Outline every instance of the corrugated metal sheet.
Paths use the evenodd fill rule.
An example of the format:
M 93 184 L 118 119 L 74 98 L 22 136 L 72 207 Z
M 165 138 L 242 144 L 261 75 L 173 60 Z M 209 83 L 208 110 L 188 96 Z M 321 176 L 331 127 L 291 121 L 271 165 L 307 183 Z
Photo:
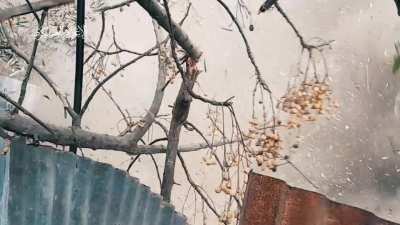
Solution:
M 241 213 L 240 225 L 398 225 L 398 224 L 384 220 L 367 211 L 354 207 L 331 201 L 321 194 L 316 193 L 289 186 L 283 181 L 270 177 L 257 174 L 252 172 L 249 176 L 248 184 L 245 198 L 244 207 Z
M 129 176 L 124 172 L 105 164 L 100 163 L 65 152 L 61 152 L 50 148 L 28 146 L 20 141 L 12 143 L 8 159 L 0 155 L 0 168 L 5 168 L 8 162 L 9 179 L 2 183 L 8 193 L 1 196 L 8 198 L 7 207 L 0 208 L 1 225 L 141 225 L 183 225 L 187 223 L 185 217 L 175 212 L 173 206 L 162 201 L 160 196 L 151 192 L 149 188 L 143 185 L 136 179 Z M 1 177 L 5 177 L 8 171 L 3 171 Z

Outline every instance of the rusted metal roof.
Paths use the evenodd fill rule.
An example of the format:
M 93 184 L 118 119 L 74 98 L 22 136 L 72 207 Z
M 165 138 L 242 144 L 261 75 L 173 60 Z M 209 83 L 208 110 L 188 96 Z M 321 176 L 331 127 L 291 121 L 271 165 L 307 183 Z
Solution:
M 270 177 L 250 172 L 244 205 L 240 220 L 240 225 L 400 225 L 395 223 L 387 221 L 376 216 L 372 213 L 358 208 L 343 204 L 338 203 L 330 200 L 321 194 L 293 187 L 288 186 L 284 181 Z
M 76 156 L 68 152 L 61 152 L 49 147 L 39 147 L 29 146 L 21 141 L 14 141 L 11 146 L 11 151 L 5 156 L 0 154 L 0 195 L 0 225 L 142 225 L 187 225 L 186 218 L 174 210 L 172 205 L 162 201 L 160 196 L 150 191 L 149 187 L 142 184 L 135 178 L 129 176 L 123 171 L 116 169 L 109 165 L 93 161 L 89 159 Z

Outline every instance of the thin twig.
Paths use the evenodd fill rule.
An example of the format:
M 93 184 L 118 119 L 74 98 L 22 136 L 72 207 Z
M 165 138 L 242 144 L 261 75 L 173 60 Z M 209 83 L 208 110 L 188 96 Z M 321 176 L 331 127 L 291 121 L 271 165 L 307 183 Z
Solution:
M 6 94 L 1 91 L 0 92 L 0 97 L 1 97 L 13 105 L 25 114 L 31 118 L 36 122 L 42 126 L 44 128 L 50 133 L 54 135 L 55 133 L 43 122 L 30 112 L 22 106 L 13 100 Z
M 150 155 L 150 159 L 151 158 L 155 168 L 157 175 L 157 177 L 159 182 L 160 188 L 162 184 L 161 176 L 161 172 L 160 174 L 159 168 L 156 161 L 154 156 L 152 155 Z
M 18 105 L 22 105 L 25 98 L 27 86 L 29 81 L 33 66 L 36 56 L 38 46 L 40 41 L 39 41 L 41 34 L 41 32 L 45 18 L 47 15 L 47 10 L 43 10 L 40 20 L 38 20 L 38 30 L 35 39 L 32 52 L 24 78 L 21 85 L 19 98 L 18 99 Z M 13 112 L 17 114 L 17 110 Z M 36 13 L 35 11 L 35 15 L 37 15 Z M 26 1 L 29 2 L 28 0 Z
M 178 155 L 178 156 L 185 173 L 186 176 L 189 183 L 200 196 L 206 204 L 211 211 L 212 211 L 219 219 L 220 215 L 210 202 L 209 200 L 200 189 L 198 185 L 195 183 L 191 177 L 185 162 L 183 158 L 179 152 Z
M 215 149 L 213 147 L 203 133 L 193 124 L 187 121 L 183 124 L 185 124 L 189 126 L 197 133 L 201 136 L 201 138 L 205 141 L 208 146 L 209 149 L 211 150 Z M 212 153 L 221 169 L 223 170 L 224 167 L 222 163 L 219 159 L 215 152 L 216 151 L 212 151 Z
M 312 45 L 305 42 L 304 38 L 294 24 L 290 19 L 278 2 L 275 2 L 274 4 L 278 11 L 284 18 L 293 30 L 298 38 L 303 49 L 308 49 L 306 50 L 310 51 L 313 49 L 317 49 L 326 46 L 330 46 L 330 45 L 333 41 L 333 40 L 325 42 L 321 44 L 317 45 Z
M 127 170 L 126 171 L 128 174 L 130 171 L 130 170 L 134 164 L 139 158 L 141 155 L 141 154 L 137 155 L 135 157 L 128 166 Z
M 272 92 L 269 86 L 264 79 L 261 74 L 261 72 L 256 62 L 254 57 L 249 43 L 239 23 L 234 15 L 229 8 L 224 2 L 223 0 L 217 0 L 218 3 L 223 7 L 230 17 L 235 24 L 241 36 L 246 47 L 247 55 L 255 70 L 255 74 L 257 78 L 257 82 L 260 84 L 263 89 L 267 91 L 269 96 L 269 100 L 271 105 L 272 116 L 274 128 L 273 127 L 272 131 L 275 132 L 275 127 L 276 123 L 274 103 L 272 95 Z
M 99 48 L 104 35 L 105 27 L 105 15 L 104 11 L 102 12 L 101 13 L 101 22 L 102 20 L 100 35 L 98 41 L 95 47 L 94 48 L 94 49 L 89 55 L 84 62 L 85 65 L 95 54 L 98 50 L 98 48 Z
M 188 18 L 192 4 L 191 2 L 190 2 L 187 8 L 183 17 L 179 23 L 178 24 L 182 26 L 185 20 Z
M 72 119 L 76 119 L 80 117 L 74 112 L 72 108 L 70 103 L 66 97 L 66 96 L 61 93 L 56 84 L 41 68 L 35 65 L 35 63 L 32 63 L 32 66 L 51 88 L 55 94 L 60 100 L 62 103 L 64 108 L 72 118 Z M 13 43 L 12 42 L 7 32 L 4 32 L 5 36 L 8 41 L 8 45 L 13 52 L 19 57 L 23 59 L 26 63 L 30 63 L 29 62 L 28 56 Z
M 319 187 L 314 184 L 300 169 L 296 166 L 295 166 L 293 162 L 292 162 L 288 159 L 286 159 L 287 163 L 293 167 L 307 182 L 311 184 L 314 188 L 319 189 Z
M 257 77 L 257 79 L 262 86 L 267 92 L 272 93 L 271 90 L 266 82 L 262 76 L 258 66 L 253 55 L 250 45 L 239 23 L 227 5 L 221 0 L 217 0 L 218 3 L 223 7 L 230 17 L 235 24 L 243 40 L 246 47 L 247 54 L 249 59 L 255 70 L 255 73 Z
M 158 59 L 159 64 L 158 67 L 159 71 L 158 72 L 157 83 L 153 99 L 151 104 L 146 114 L 140 121 L 140 126 L 136 126 L 132 132 L 129 136 L 131 143 L 137 143 L 138 139 L 142 138 L 151 126 L 159 112 L 164 97 L 164 93 L 163 88 L 166 82 L 166 77 L 168 72 L 167 70 L 167 66 L 165 62 L 164 57 L 166 57 L 166 48 L 162 43 L 161 45 L 162 39 L 161 27 L 153 20 L 153 25 L 159 54 Z
M 118 74 L 127 67 L 132 64 L 133 64 L 147 55 L 153 53 L 151 52 L 157 48 L 157 46 L 154 46 L 145 52 L 144 54 L 137 57 L 133 59 L 122 65 L 122 66 L 115 70 L 105 78 L 95 87 L 87 98 L 82 108 L 81 112 L 81 116 L 83 116 L 87 109 L 91 101 L 99 89 L 107 82 L 112 78 Z
M 91 45 L 92 44 L 85 43 L 86 46 L 92 49 L 96 52 L 103 55 L 108 55 L 108 56 L 112 55 L 116 55 L 122 53 L 128 53 L 136 55 L 143 55 L 144 53 L 139 52 L 126 49 L 120 49 L 112 51 L 108 51 L 104 50 L 96 49 L 96 47 Z M 158 54 L 158 52 L 156 52 L 152 53 L 145 56 L 157 56 Z

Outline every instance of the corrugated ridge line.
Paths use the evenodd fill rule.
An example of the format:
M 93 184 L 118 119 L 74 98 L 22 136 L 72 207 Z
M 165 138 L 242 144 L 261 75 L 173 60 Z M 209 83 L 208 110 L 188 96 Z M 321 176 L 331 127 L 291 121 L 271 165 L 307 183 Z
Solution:
M 124 178 L 124 194 L 122 195 L 122 199 L 120 203 L 120 208 L 118 216 L 119 220 L 119 221 L 118 225 L 125 225 L 129 223 L 130 216 L 131 210 L 132 212 L 133 203 L 132 203 L 137 191 L 138 191 L 139 182 L 138 181 L 134 182 L 134 180 L 129 179 L 129 177 L 125 175 Z M 126 185 L 129 184 L 131 185 Z
M 149 187 L 145 186 L 142 187 L 144 188 L 140 188 L 141 185 L 139 185 L 139 190 L 136 194 L 138 195 L 135 198 L 135 202 L 132 213 L 132 216 L 129 224 L 132 225 L 143 225 L 143 220 L 145 209 L 147 208 L 148 200 L 150 194 L 150 190 Z
M 9 184 L 8 178 L 9 164 L 9 154 L 6 155 L 1 155 L 0 158 L 0 176 L 1 180 L 0 185 L 0 225 L 7 225 L 8 216 L 7 212 L 8 204 L 8 187 L 10 186 L 5 184 Z M 3 143 L 4 145 L 4 140 Z
M 55 224 L 60 224 L 67 225 L 71 225 L 71 220 L 72 214 L 71 210 L 72 206 L 73 187 L 75 174 L 77 173 L 77 170 L 74 170 L 74 173 L 69 173 L 69 174 L 65 180 L 67 186 L 65 190 L 66 195 L 65 198 L 66 200 L 64 204 L 63 205 L 65 212 L 64 217 L 66 218 L 62 220 L 65 223 L 52 223 Z M 76 167 L 77 162 L 75 158 L 71 155 L 71 158 L 75 159 L 69 161 Z M 58 155 L 61 156 L 61 154 Z
M 10 150 L 10 174 L 9 187 L 10 185 L 9 192 L 9 208 L 8 212 L 9 218 L 8 225 L 15 225 L 26 224 L 26 207 L 25 209 L 27 199 L 26 195 L 31 191 L 24 191 L 28 185 L 26 185 L 27 181 L 26 181 L 30 176 L 18 176 L 14 177 L 13 172 L 22 174 L 24 175 L 26 172 L 25 164 L 30 159 L 24 159 L 29 156 L 25 154 L 21 154 L 17 152 L 22 150 L 23 146 L 19 146 L 19 148 L 13 149 Z M 19 163 L 12 163 L 13 160 L 19 161 Z
M 126 191 L 126 198 L 124 198 L 122 203 L 121 204 L 120 212 L 119 214 L 120 220 L 120 224 L 123 225 L 128 225 L 132 223 L 131 221 L 133 216 L 132 212 L 134 211 L 137 206 L 137 201 L 139 194 L 140 196 L 141 190 L 140 185 L 137 179 L 130 179 L 129 177 L 125 176 L 125 182 L 127 183 L 131 183 L 131 185 L 127 185 L 128 187 Z
M 93 171 L 91 178 L 91 183 L 90 187 L 91 187 L 89 202 L 89 207 L 88 218 L 89 224 L 93 224 L 100 225 L 102 224 L 102 214 L 104 213 L 106 205 L 105 204 L 107 200 L 107 186 L 109 182 L 111 171 L 113 168 L 104 164 L 92 164 L 91 168 Z
M 51 217 L 51 224 L 64 225 L 70 225 L 70 218 L 71 196 L 73 184 L 74 176 L 76 172 L 76 162 L 74 157 L 70 154 L 57 154 L 53 153 L 54 162 L 57 164 L 53 167 L 54 169 L 54 179 L 55 193 L 56 193 L 53 197 L 53 207 Z M 71 172 L 70 168 L 74 168 Z M 70 172 L 66 172 L 67 169 Z
M 117 170 L 112 170 L 113 174 L 111 176 L 112 180 L 113 181 L 109 183 L 109 187 L 107 203 L 108 208 L 107 208 L 103 219 L 104 223 L 102 224 L 107 225 L 111 225 L 118 224 L 120 220 L 119 215 L 123 208 L 120 208 L 121 202 L 122 204 L 123 195 L 125 195 L 126 189 L 127 188 L 123 185 L 125 184 L 124 174 Z
M 3 184 L 6 182 L 6 171 L 7 157 L 3 155 L 0 155 L 0 225 L 2 225 L 4 224 L 6 219 L 4 216 L 4 211 L 5 211 L 4 207 L 5 207 L 4 199 L 5 193 L 4 195 L 2 194 L 6 191 L 2 190 L 7 186 Z M 0 149 L 2 149 L 4 144 L 4 140 L 0 137 Z
M 92 161 L 81 158 L 76 159 L 76 167 L 81 168 L 80 170 L 76 169 L 76 170 L 72 184 L 71 195 L 70 215 L 71 220 L 69 225 L 88 225 L 88 212 L 89 200 L 91 188 L 91 177 L 93 172 L 92 167 Z
M 54 160 L 54 154 L 46 153 L 46 157 L 42 157 L 43 154 L 39 154 L 39 151 L 29 151 L 36 155 L 34 159 L 38 165 L 37 176 L 37 183 L 38 191 L 35 196 L 35 200 L 34 207 L 35 211 L 34 224 L 50 225 L 51 220 L 54 191 L 54 186 L 55 180 L 54 169 L 55 165 Z M 28 152 L 27 150 L 23 152 Z
M 27 205 L 30 207 L 25 207 L 26 213 L 26 218 L 27 220 L 25 224 L 33 223 L 34 225 L 37 216 L 40 208 L 37 207 L 39 201 L 41 196 L 41 189 L 39 181 L 39 176 L 40 166 L 38 162 L 39 155 L 40 151 L 31 151 L 23 151 L 24 154 L 27 154 L 29 161 L 25 164 L 24 168 L 26 173 L 31 172 L 31 176 L 28 177 L 25 189 L 29 190 L 27 197 Z M 28 166 L 32 164 L 34 166 Z
M 10 181 L 9 176 L 10 176 L 9 172 L 10 162 L 10 154 L 11 153 L 7 154 L 6 165 L 6 169 L 5 182 L 7 185 L 7 187 L 4 187 L 3 190 L 3 203 L 5 204 L 4 209 L 5 210 L 2 214 L 4 219 L 4 224 L 2 225 L 8 225 L 8 211 L 9 205 L 8 205 Z
M 113 198 L 119 195 L 121 193 L 116 192 L 114 196 L 112 192 L 113 191 L 114 183 L 117 179 L 116 174 L 114 169 L 110 167 L 108 167 L 107 172 L 107 181 L 105 187 L 105 194 L 106 192 L 104 206 L 102 209 L 101 219 L 99 224 L 104 225 L 111 225 L 112 223 L 107 224 L 107 221 L 106 221 L 110 214 L 115 214 L 116 208 L 112 206 L 111 205 Z M 115 223 L 115 218 L 114 221 Z
M 160 216 L 160 220 L 162 220 L 157 223 L 160 225 L 168 225 L 172 224 L 173 215 L 174 211 L 174 206 L 168 203 L 164 202 L 162 202 L 160 209 L 161 214 Z
M 34 215 L 35 212 L 32 206 L 35 200 L 35 196 L 34 194 L 38 188 L 36 184 L 37 184 L 36 174 L 37 174 L 38 169 L 35 165 L 31 168 L 27 165 L 33 165 L 34 161 L 34 155 L 24 154 L 23 153 L 25 161 L 22 165 L 23 167 L 23 175 L 22 192 L 23 196 L 21 199 L 24 204 L 23 208 L 24 212 L 23 224 L 26 224 L 32 221 L 33 223 Z M 18 193 L 14 194 L 18 196 Z M 25 191 L 28 190 L 30 191 Z M 14 221 L 9 221 L 12 222 Z
M 150 196 L 149 203 L 147 208 L 145 212 L 144 219 L 144 224 L 149 225 L 155 225 L 155 222 L 157 218 L 158 214 L 160 210 L 160 205 L 162 201 L 161 197 L 158 195 L 154 193 L 151 193 Z
M 13 190 L 9 192 L 9 202 L 5 203 L 7 204 L 12 201 L 17 202 L 12 194 L 14 191 L 19 192 L 23 191 L 22 190 L 22 185 L 16 185 L 18 179 L 22 179 L 23 177 L 21 176 L 17 177 L 12 180 L 10 179 L 8 184 L 9 188 L 9 190 Z M 15 214 L 18 212 L 22 214 L 22 210 L 18 208 L 20 204 L 10 204 L 9 207 L 8 212 L 4 213 L 8 215 L 8 221 L 22 220 L 23 215 L 21 215 L 16 216 Z M 10 171 L 16 171 L 21 170 L 22 172 L 22 167 L 18 164 L 10 163 Z M 15 150 L 11 148 L 10 155 L 10 159 L 12 154 L 13 155 Z M 23 157 L 23 154 L 18 156 Z M 23 161 L 19 159 L 18 159 L 16 160 Z

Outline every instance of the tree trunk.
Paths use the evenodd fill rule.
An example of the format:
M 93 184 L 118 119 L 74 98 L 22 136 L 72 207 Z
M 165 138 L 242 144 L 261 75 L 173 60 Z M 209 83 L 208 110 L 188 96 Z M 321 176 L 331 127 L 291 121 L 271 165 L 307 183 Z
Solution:
M 171 194 L 174 182 L 174 178 L 175 166 L 178 148 L 179 143 L 180 133 L 183 123 L 187 120 L 192 100 L 189 90 L 192 90 L 196 80 L 198 73 L 196 66 L 196 62 L 194 60 L 188 59 L 186 66 L 186 74 L 187 78 L 182 81 L 178 95 L 176 99 L 172 113 L 172 118 L 168 135 L 168 141 L 166 157 L 162 183 L 161 190 L 161 194 L 166 202 L 171 202 Z

